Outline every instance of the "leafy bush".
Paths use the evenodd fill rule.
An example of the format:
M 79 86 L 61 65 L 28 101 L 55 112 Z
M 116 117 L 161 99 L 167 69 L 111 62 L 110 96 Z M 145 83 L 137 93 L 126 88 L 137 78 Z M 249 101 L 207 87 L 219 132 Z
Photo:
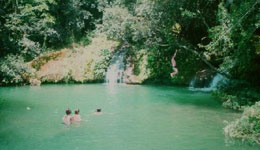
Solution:
M 142 45 L 151 46 L 158 42 L 162 42 L 162 38 L 157 35 L 156 34 L 156 30 L 159 30 L 158 26 L 155 26 L 160 24 L 161 14 L 160 12 L 155 11 L 154 12 L 152 8 L 154 4 L 155 3 L 148 1 L 146 1 L 139 5 L 138 4 L 134 7 L 135 9 L 131 11 L 130 11 L 125 7 L 121 7 L 115 4 L 113 7 L 107 7 L 104 11 L 102 20 L 103 22 L 99 29 L 103 32 L 110 38 L 129 43 L 138 45 Z
M 25 37 L 23 37 L 22 40 L 19 41 L 19 45 L 21 46 L 22 50 L 21 52 L 22 56 L 23 56 L 29 60 L 30 60 L 40 55 L 43 51 L 43 49 L 41 48 L 39 43 L 37 42 L 35 42 Z
M 84 46 L 86 46 L 90 44 L 91 42 L 91 37 L 89 35 L 85 35 L 87 36 L 83 36 L 80 40 L 79 43 Z
M 149 67 L 148 66 L 148 59 L 149 51 L 145 49 L 140 49 L 142 50 L 128 50 L 127 53 L 126 65 L 125 74 L 125 81 L 128 83 L 134 84 L 138 84 L 142 83 L 148 79 L 149 79 L 151 72 Z
M 249 105 L 249 106 L 253 105 L 258 101 L 260 100 L 259 88 L 255 87 L 252 87 L 251 84 L 248 83 L 244 81 L 238 81 L 234 80 L 229 82 L 227 83 L 229 84 L 223 84 L 219 86 L 219 91 L 216 91 L 214 94 L 219 97 L 220 97 L 223 102 L 223 106 L 227 108 L 229 108 L 237 110 L 243 110 L 243 107 Z
M 25 64 L 23 57 L 14 55 L 9 55 L 0 61 L 0 77 L 2 84 L 6 85 L 15 84 L 27 83 L 29 78 L 34 74 L 34 69 L 32 69 L 28 66 L 30 65 Z
M 42 66 L 47 63 L 49 62 L 47 61 L 54 60 L 62 55 L 62 52 L 60 51 L 56 51 L 58 52 L 53 52 L 45 54 L 41 55 L 43 56 L 38 57 L 31 62 L 31 66 L 38 71 L 39 69 L 40 71 L 41 66 Z
M 103 49 L 105 50 L 101 50 L 99 56 L 99 57 L 95 65 L 94 73 L 96 78 L 100 80 L 103 80 L 105 76 L 106 71 L 110 63 L 110 61 L 112 57 L 112 52 L 107 49 Z
M 232 137 L 237 138 L 244 140 L 248 140 L 250 142 L 260 144 L 260 102 L 258 102 L 254 105 L 246 108 L 241 118 L 228 124 L 224 129 L 225 134 Z
M 40 53 L 45 52 L 50 48 L 60 48 L 62 47 L 78 41 L 82 38 L 83 44 L 87 44 L 90 42 L 84 36 L 95 29 L 95 24 L 102 15 L 101 11 L 98 7 L 99 2 L 96 0 L 90 0 L 86 1 L 80 0 L 64 0 L 60 1 L 54 0 L 36 0 L 14 1 L 0 1 L 0 36 L 1 34 L 0 43 L 0 57 L 3 57 L 11 53 L 21 55 L 28 61 L 29 61 L 38 56 Z
M 237 101 L 237 97 L 235 96 L 229 95 L 225 95 L 224 98 L 227 99 L 227 100 L 222 103 L 224 104 L 222 104 L 224 108 L 227 108 L 237 110 L 243 110 L 243 108 Z

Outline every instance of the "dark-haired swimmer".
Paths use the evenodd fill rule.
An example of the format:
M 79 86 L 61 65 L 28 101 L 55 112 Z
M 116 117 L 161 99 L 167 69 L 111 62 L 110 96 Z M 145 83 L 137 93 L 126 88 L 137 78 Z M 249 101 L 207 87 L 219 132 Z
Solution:
M 93 113 L 96 115 L 100 115 L 104 113 L 102 112 L 101 108 L 100 108 L 96 109 L 97 110 Z
M 71 110 L 69 108 L 65 111 L 66 115 L 64 115 L 62 119 L 64 124 L 69 125 L 71 124 L 71 118 L 72 120 L 71 115 Z
M 72 121 L 73 123 L 78 122 L 82 121 L 81 120 L 81 116 L 79 115 L 80 111 L 79 109 L 78 109 L 74 111 L 74 115 L 72 117 Z

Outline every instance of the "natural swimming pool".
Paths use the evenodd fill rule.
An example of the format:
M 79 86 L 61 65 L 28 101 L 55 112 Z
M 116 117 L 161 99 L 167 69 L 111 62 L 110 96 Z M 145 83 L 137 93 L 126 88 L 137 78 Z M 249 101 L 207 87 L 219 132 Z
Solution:
M 0 94 L 1 98 L 0 107 L 0 150 L 52 150 L 56 149 L 67 150 L 78 150 L 82 149 L 95 150 L 259 150 L 260 146 L 251 145 L 225 137 L 222 130 L 225 125 L 224 121 L 231 121 L 240 116 L 240 114 L 231 110 L 223 109 L 220 103 L 213 98 L 209 93 L 195 92 L 190 91 L 186 88 L 163 86 L 116 85 L 114 86 L 109 86 L 101 84 L 88 84 L 86 85 L 44 85 L 40 87 L 0 87 Z M 84 121 L 79 125 L 74 125 L 67 127 L 60 122 L 65 110 L 69 107 L 73 110 L 79 108 L 81 111 L 81 116 Z M 98 116 L 93 114 L 96 108 L 102 108 L 104 114 Z

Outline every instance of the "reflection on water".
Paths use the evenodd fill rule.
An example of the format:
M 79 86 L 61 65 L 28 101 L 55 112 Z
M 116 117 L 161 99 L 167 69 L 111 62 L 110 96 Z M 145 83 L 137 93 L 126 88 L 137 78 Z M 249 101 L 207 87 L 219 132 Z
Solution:
M 259 150 L 260 147 L 255 145 L 252 146 L 234 139 L 230 140 L 223 135 L 224 120 L 231 121 L 240 116 L 240 114 L 229 110 L 223 109 L 220 103 L 216 101 L 208 93 L 192 92 L 185 88 L 178 88 L 163 86 L 136 86 L 120 85 L 108 86 L 101 84 L 90 84 L 86 85 L 45 85 L 39 88 L 23 87 L 16 88 L 12 87 L 0 88 L 0 95 L 5 100 L 0 106 L 0 150 L 15 150 L 26 149 L 49 150 L 60 149 L 69 150 L 76 149 L 105 150 L 162 150 L 226 150 Z M 64 114 L 64 110 L 68 108 L 74 110 L 78 108 L 81 110 L 81 117 L 84 121 L 67 127 L 61 124 L 61 119 Z M 102 108 L 103 115 L 93 115 L 97 108 Z M 25 107 L 30 107 L 29 112 Z

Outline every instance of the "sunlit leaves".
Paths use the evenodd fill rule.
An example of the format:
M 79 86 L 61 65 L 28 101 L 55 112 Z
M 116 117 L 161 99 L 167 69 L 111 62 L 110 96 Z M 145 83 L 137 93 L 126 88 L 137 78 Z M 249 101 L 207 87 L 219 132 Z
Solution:
M 245 109 L 243 113 L 242 117 L 228 124 L 224 129 L 225 134 L 226 134 L 232 137 L 237 138 L 244 140 L 248 140 L 250 142 L 260 144 L 260 102 L 257 102 L 256 104 L 252 106 Z
M 197 14 L 186 9 L 185 10 L 181 9 L 182 11 L 182 16 L 187 17 L 193 18 L 197 16 Z
M 0 81 L 1 82 L 5 84 L 16 84 L 26 82 L 29 76 L 33 75 L 33 74 L 35 70 L 31 69 L 28 65 L 24 63 L 24 60 L 22 56 L 9 55 L 4 58 L 5 59 L 0 60 L 0 76 L 2 81 Z
M 179 23 L 175 23 L 172 27 L 172 31 L 178 34 L 181 32 L 181 25 Z

